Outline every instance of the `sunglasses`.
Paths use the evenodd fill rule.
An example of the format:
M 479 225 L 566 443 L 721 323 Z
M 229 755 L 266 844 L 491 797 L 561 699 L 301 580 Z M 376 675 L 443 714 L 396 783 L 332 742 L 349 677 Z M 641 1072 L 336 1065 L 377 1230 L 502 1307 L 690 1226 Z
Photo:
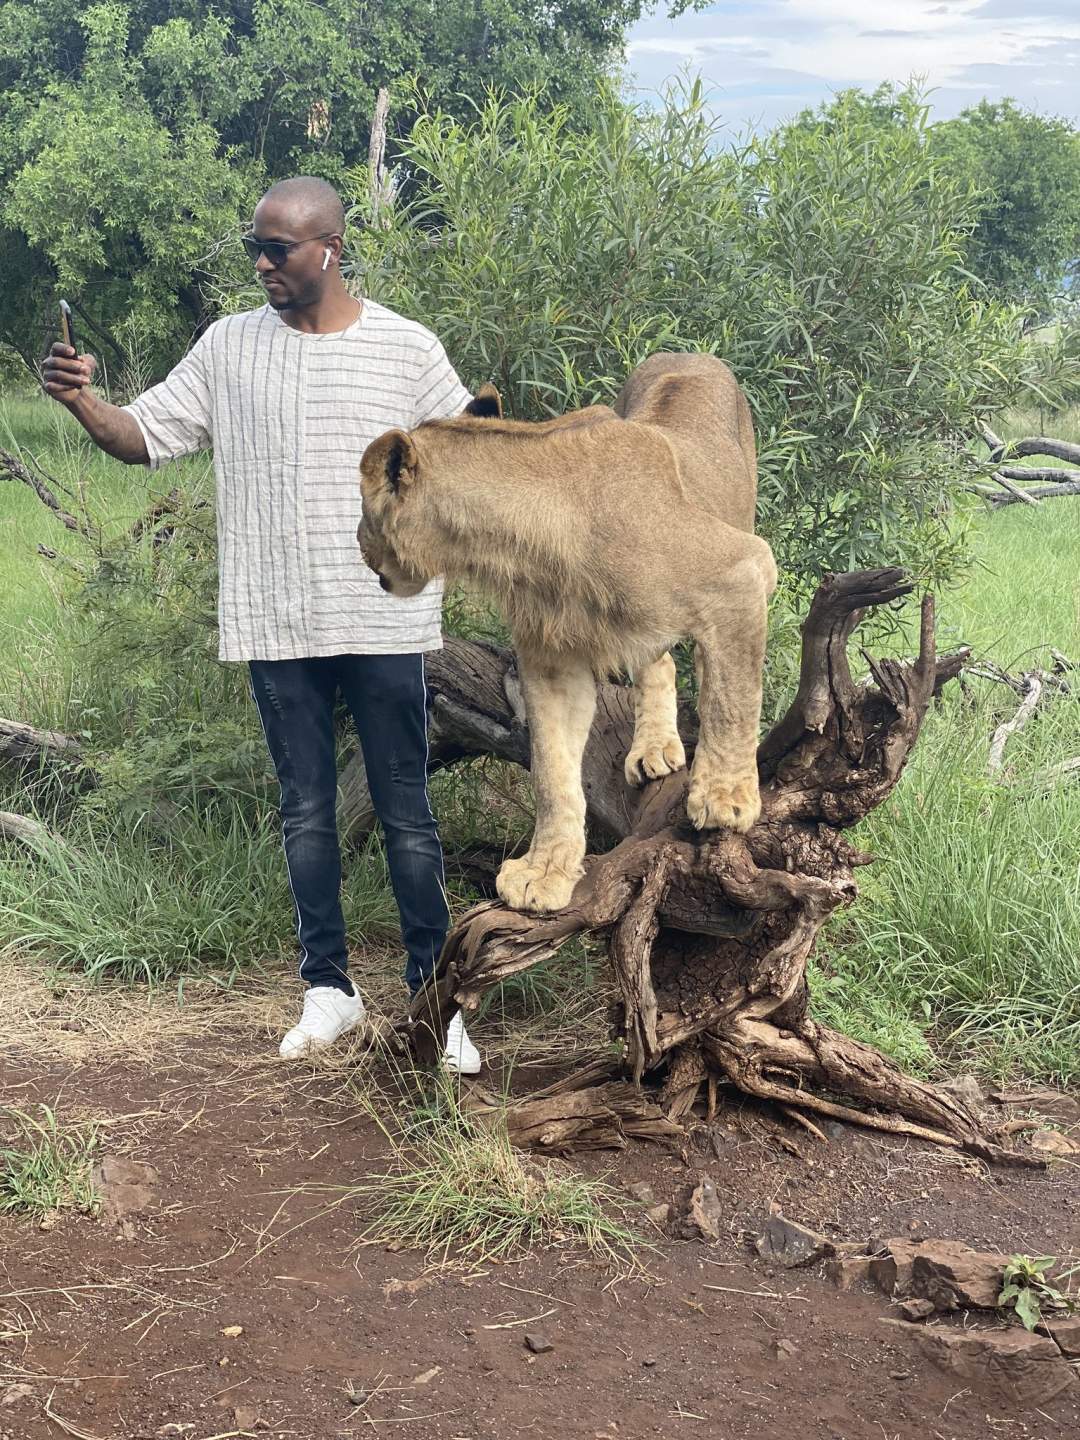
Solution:
M 293 242 L 288 242 L 273 240 L 261 240 L 252 234 L 242 236 L 241 241 L 248 256 L 253 263 L 257 262 L 260 255 L 264 255 L 273 268 L 278 268 L 284 265 L 293 251 L 302 245 L 317 240 L 331 238 L 332 231 Z

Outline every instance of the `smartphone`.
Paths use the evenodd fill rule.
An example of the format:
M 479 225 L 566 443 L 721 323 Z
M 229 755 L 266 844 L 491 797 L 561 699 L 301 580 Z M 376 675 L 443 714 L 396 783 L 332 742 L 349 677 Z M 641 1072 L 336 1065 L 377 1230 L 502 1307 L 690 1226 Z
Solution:
M 61 324 L 61 333 L 62 343 L 72 348 L 78 355 L 78 349 L 73 321 L 71 308 L 66 300 L 60 299 L 59 304 Z

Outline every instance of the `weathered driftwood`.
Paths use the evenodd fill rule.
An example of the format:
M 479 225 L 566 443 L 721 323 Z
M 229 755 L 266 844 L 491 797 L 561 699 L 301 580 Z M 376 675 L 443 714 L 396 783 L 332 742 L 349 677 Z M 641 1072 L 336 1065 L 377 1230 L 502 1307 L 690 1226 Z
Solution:
M 933 695 L 962 668 L 967 651 L 935 657 L 932 600 L 923 601 L 919 655 L 914 661 L 869 660 L 870 678 L 857 684 L 849 670 L 847 642 L 866 609 L 906 594 L 913 588 L 903 571 L 889 569 L 825 577 L 804 623 L 801 676 L 796 701 L 759 747 L 762 817 L 750 833 L 694 832 L 685 821 L 685 770 L 637 790 L 626 786 L 621 769 L 633 727 L 633 697 L 624 687 L 600 685 L 597 719 L 585 755 L 584 776 L 591 832 L 618 842 L 591 860 L 567 910 L 539 918 L 485 902 L 469 912 L 451 932 L 431 984 L 415 999 L 409 1020 L 418 1057 L 433 1060 L 452 1010 L 476 1005 L 487 988 L 552 956 L 574 935 L 605 935 L 621 998 L 612 1022 L 623 1043 L 623 1056 L 510 1107 L 511 1134 L 549 1149 L 619 1143 L 632 1133 L 664 1140 L 717 1080 L 779 1105 L 1023 1163 L 992 1146 L 961 1099 L 911 1077 L 873 1048 L 830 1030 L 811 1016 L 804 968 L 818 932 L 830 912 L 855 900 L 855 870 L 870 861 L 842 833 L 884 800 L 900 776 Z M 436 718 L 451 716 L 459 744 L 524 762 L 528 739 L 514 697 L 512 656 L 454 640 L 428 671 Z M 681 716 L 688 748 L 694 745 L 692 714 Z
M 994 508 L 1019 502 L 1035 507 L 1044 499 L 1080 494 L 1080 471 L 1057 469 L 1045 466 L 1020 466 L 1000 463 L 1030 456 L 1049 457 L 1080 465 L 1080 445 L 1044 436 L 1032 436 L 1013 441 L 1004 441 L 986 423 L 975 426 L 990 452 L 990 462 L 995 468 L 988 477 L 999 489 L 984 485 L 969 486 Z M 1036 481 L 1048 482 L 1040 485 L 1031 485 Z

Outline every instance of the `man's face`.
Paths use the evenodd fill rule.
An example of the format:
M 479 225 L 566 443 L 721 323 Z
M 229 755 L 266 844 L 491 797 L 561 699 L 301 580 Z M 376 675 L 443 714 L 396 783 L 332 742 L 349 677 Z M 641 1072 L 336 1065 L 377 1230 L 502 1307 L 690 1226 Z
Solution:
M 260 254 L 254 266 L 266 293 L 268 302 L 276 311 L 307 307 L 319 301 L 328 283 L 328 271 L 322 267 L 328 246 L 334 254 L 340 242 L 335 238 L 316 238 L 317 222 L 282 201 L 268 198 L 260 202 L 254 213 L 252 232 L 257 239 L 293 244 L 282 264 L 275 266 L 265 254 Z

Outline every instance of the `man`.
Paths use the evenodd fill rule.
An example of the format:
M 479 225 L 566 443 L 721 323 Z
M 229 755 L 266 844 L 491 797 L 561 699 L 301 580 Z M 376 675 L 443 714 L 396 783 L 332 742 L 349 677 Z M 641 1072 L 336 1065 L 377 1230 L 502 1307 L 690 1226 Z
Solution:
M 252 691 L 280 783 L 285 853 L 297 916 L 301 977 L 308 985 L 300 1021 L 281 1041 L 280 1054 L 293 1059 L 330 1044 L 364 1017 L 363 1001 L 350 979 L 340 893 L 333 710 L 340 692 L 357 726 L 374 807 L 382 825 L 407 956 L 406 983 L 414 994 L 432 970 L 448 925 L 440 844 L 426 789 L 426 698 L 423 655 L 440 644 L 441 591 L 437 583 L 407 601 L 388 596 L 362 561 L 355 538 L 361 505 L 357 463 L 368 443 L 387 430 L 460 413 L 470 399 L 434 335 L 383 306 L 350 296 L 340 273 L 345 214 L 334 187 L 315 177 L 295 177 L 272 186 L 256 207 L 251 234 L 243 240 L 268 298 L 265 306 L 215 322 L 165 380 L 122 409 L 107 403 L 90 389 L 95 360 L 56 343 L 44 365 L 44 389 L 73 413 L 99 447 L 125 462 L 154 467 L 212 445 L 217 485 L 220 659 L 249 664 Z M 476 1074 L 481 1064 L 457 1014 L 449 1027 L 446 1062 L 454 1071 Z

